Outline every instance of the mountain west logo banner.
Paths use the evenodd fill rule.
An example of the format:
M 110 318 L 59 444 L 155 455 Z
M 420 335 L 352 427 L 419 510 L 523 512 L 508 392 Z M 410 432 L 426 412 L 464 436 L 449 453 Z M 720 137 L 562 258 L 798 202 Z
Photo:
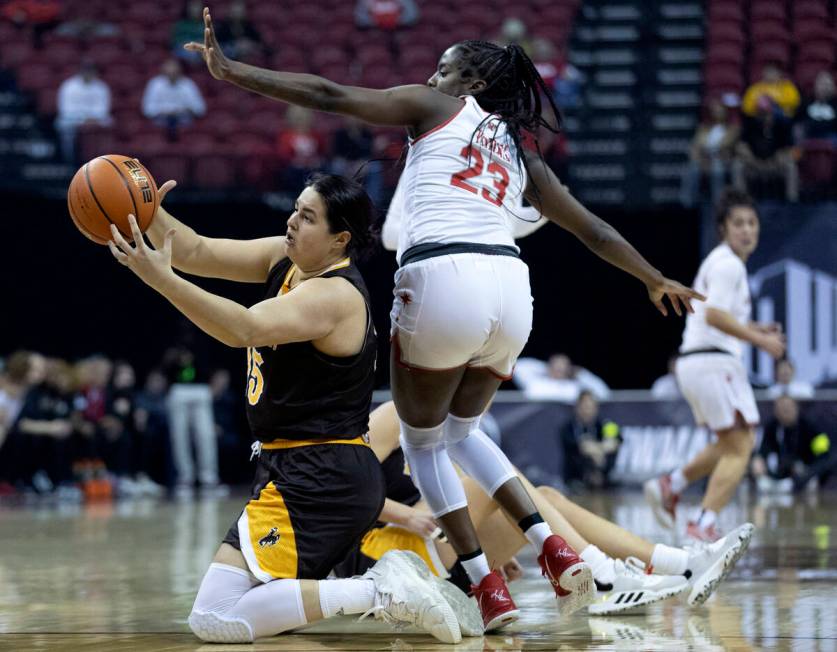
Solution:
M 262 538 L 258 542 L 260 547 L 273 546 L 278 542 L 281 535 L 277 534 L 278 528 L 274 527 L 270 529 L 268 534 Z

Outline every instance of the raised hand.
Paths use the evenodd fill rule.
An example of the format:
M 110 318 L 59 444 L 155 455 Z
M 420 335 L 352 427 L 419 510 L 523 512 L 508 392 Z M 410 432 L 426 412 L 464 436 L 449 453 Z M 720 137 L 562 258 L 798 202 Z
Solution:
M 694 312 L 691 302 L 692 299 L 705 301 L 706 297 L 692 289 L 677 282 L 663 277 L 663 280 L 653 286 L 647 286 L 649 298 L 661 313 L 664 317 L 668 315 L 668 311 L 663 301 L 663 297 L 667 297 L 677 315 L 682 316 L 684 307 L 689 314 Z
M 212 76 L 219 80 L 225 80 L 229 74 L 232 61 L 226 57 L 222 51 L 215 34 L 209 8 L 205 7 L 203 13 L 205 26 L 203 43 L 190 42 L 184 45 L 185 50 L 195 52 L 199 52 L 206 63 L 209 71 Z
M 126 266 L 147 284 L 160 292 L 167 282 L 175 276 L 171 264 L 172 240 L 176 232 L 172 229 L 167 233 L 162 247 L 154 249 L 146 243 L 133 215 L 129 215 L 128 219 L 135 246 L 133 246 L 124 239 L 114 225 L 111 226 L 112 240 L 108 242 L 109 249 L 118 262 Z

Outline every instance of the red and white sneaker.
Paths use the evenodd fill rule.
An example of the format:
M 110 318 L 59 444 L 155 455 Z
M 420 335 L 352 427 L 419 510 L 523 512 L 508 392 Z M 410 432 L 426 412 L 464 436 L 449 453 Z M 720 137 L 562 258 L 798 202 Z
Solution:
M 492 571 L 479 584 L 471 586 L 472 594 L 476 600 L 482 616 L 485 632 L 495 630 L 505 626 L 517 620 L 520 613 L 511 597 L 506 583 L 496 571 Z
M 713 543 L 717 541 L 721 538 L 721 534 L 717 530 L 714 524 L 701 527 L 696 523 L 690 521 L 687 525 L 686 533 L 687 537 L 697 541 L 708 543 Z
M 558 600 L 559 613 L 563 616 L 567 616 L 591 604 L 596 599 L 596 588 L 594 583 L 591 569 L 561 537 L 553 534 L 544 543 L 542 554 L 538 556 L 538 562 L 542 570 L 542 574 L 548 578 L 552 584 Z
M 643 486 L 646 500 L 652 508 L 653 513 L 656 519 L 664 528 L 673 529 L 676 523 L 676 509 L 679 499 L 679 495 L 672 490 L 670 475 L 666 474 L 658 478 L 653 478 L 645 482 Z

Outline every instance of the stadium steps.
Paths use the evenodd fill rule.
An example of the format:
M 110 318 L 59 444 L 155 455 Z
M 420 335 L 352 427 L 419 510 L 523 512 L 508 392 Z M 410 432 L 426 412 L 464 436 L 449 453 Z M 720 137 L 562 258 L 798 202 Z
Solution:
M 566 112 L 570 142 L 569 181 L 574 192 L 582 201 L 593 204 L 644 204 L 675 203 L 690 140 L 696 126 L 701 102 L 701 66 L 703 55 L 703 8 L 699 2 L 654 2 L 650 0 L 591 0 L 584 3 L 577 18 L 570 46 L 570 60 L 586 77 L 583 107 Z

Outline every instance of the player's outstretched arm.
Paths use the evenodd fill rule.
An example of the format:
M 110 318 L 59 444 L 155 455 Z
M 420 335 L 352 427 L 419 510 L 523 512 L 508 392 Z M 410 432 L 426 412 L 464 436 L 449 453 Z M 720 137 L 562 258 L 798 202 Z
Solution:
M 172 244 L 176 233 L 168 231 L 161 246 L 155 249 L 147 245 L 132 214 L 129 222 L 134 240 L 134 246 L 126 242 L 115 227 L 111 229 L 113 239 L 108 245 L 114 257 L 167 299 L 185 316 L 208 335 L 232 347 L 253 347 L 319 340 L 329 335 L 345 320 L 357 312 L 359 295 L 351 285 L 341 279 L 321 278 L 310 279 L 292 293 L 263 301 L 249 308 L 230 300 L 210 293 L 176 274 L 171 265 Z
M 266 281 L 270 269 L 286 255 L 284 236 L 280 236 L 248 240 L 240 240 L 209 238 L 198 234 L 195 230 L 176 219 L 162 206 L 162 202 L 168 192 L 176 186 L 176 182 L 169 180 L 158 189 L 161 203 L 146 234 L 156 249 L 163 246 L 166 234 L 174 231 L 172 243 L 172 266 L 186 273 L 204 277 L 246 282 L 262 283 Z
M 216 38 L 210 11 L 204 8 L 205 31 L 203 43 L 187 43 L 186 50 L 201 53 L 213 77 L 277 100 L 317 110 L 349 115 L 372 124 L 411 127 L 421 133 L 445 121 L 462 107 L 462 101 L 421 85 L 412 85 L 380 90 L 341 85 L 316 75 L 272 71 L 232 60 L 225 56 Z
M 542 158 L 527 151 L 527 164 L 530 172 L 529 183 L 525 195 L 527 199 L 541 214 L 577 236 L 589 249 L 608 262 L 639 279 L 646 285 L 650 299 L 663 315 L 668 314 L 662 298 L 667 297 L 678 316 L 684 310 L 692 313 L 691 299 L 706 300 L 703 295 L 675 281 L 666 278 L 654 267 L 610 225 L 589 211 L 575 199 L 558 179 Z

